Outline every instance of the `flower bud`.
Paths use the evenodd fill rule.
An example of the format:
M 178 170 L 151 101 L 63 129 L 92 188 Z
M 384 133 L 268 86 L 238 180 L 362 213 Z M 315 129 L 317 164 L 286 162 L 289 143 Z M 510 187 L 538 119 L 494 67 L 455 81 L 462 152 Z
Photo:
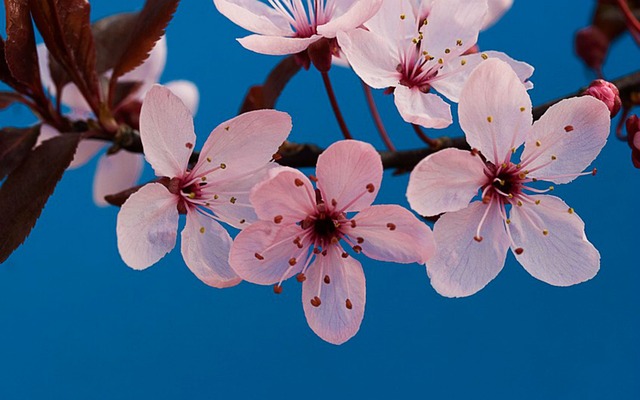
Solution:
M 589 67 L 599 72 L 606 57 L 610 42 L 606 35 L 598 28 L 594 26 L 589 26 L 578 31 L 575 38 L 575 49 L 576 53 L 585 63 Z
M 640 119 L 637 115 L 633 115 L 628 118 L 626 122 L 627 136 L 628 143 L 632 150 L 632 162 L 636 168 L 640 168 Z
M 593 81 L 583 94 L 595 97 L 605 103 L 609 110 L 612 118 L 618 113 L 621 107 L 621 101 L 618 88 L 613 84 L 607 81 L 600 79 L 598 79 Z

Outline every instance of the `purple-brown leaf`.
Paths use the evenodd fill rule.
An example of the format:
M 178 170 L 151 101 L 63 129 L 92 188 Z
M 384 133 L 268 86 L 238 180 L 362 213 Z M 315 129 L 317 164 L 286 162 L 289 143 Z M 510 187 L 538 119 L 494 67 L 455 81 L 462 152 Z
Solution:
M 8 127 L 0 130 L 0 182 L 9 174 L 21 163 L 30 152 L 35 144 L 40 131 L 40 126 L 36 125 L 28 128 L 16 128 Z
M 29 11 L 29 0 L 5 0 L 7 37 L 4 49 L 6 64 L 11 76 L 21 84 L 36 97 L 44 98 L 44 94 L 40 78 L 37 53 L 36 49 L 34 32 Z M 5 75 L 2 72 L 3 67 L 0 67 L 0 74 Z M 3 79 L 7 84 L 12 83 Z
M 118 78 L 123 75 L 141 65 L 148 57 L 156 42 L 164 35 L 166 27 L 172 18 L 178 6 L 180 0 L 147 0 L 143 8 L 136 18 L 133 29 L 129 32 L 128 39 L 120 56 L 114 66 L 110 84 L 110 98 Z
M 8 177 L 0 189 L 0 263 L 5 261 L 17 247 L 22 244 L 32 229 L 40 215 L 44 206 L 73 158 L 80 139 L 80 134 L 63 134 L 46 141 L 29 153 L 23 161 Z
M 271 72 L 268 76 L 263 85 L 259 85 L 251 87 L 244 100 L 239 112 L 240 114 L 249 111 L 261 109 L 271 109 L 275 107 L 277 100 L 291 78 L 297 74 L 301 68 L 294 56 L 290 56 L 283 59 Z
M 138 19 L 139 13 L 121 13 L 104 18 L 95 22 L 92 26 L 92 30 L 95 42 L 97 58 L 97 71 L 100 75 L 114 68 L 117 63 L 126 49 L 130 40 L 130 37 L 135 28 Z

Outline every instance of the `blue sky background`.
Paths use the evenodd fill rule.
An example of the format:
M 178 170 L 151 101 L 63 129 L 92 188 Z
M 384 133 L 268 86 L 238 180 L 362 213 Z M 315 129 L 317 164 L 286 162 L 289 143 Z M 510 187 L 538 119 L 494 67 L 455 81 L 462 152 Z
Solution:
M 555 191 L 585 219 L 588 236 L 602 254 L 601 272 L 591 281 L 571 288 L 556 288 L 531 278 L 510 255 L 502 273 L 480 293 L 465 299 L 443 299 L 431 288 L 423 266 L 384 264 L 362 258 L 367 280 L 367 307 L 360 333 L 339 348 L 322 341 L 306 326 L 297 282 L 286 282 L 282 295 L 274 295 L 271 288 L 244 283 L 224 291 L 207 287 L 190 273 L 176 250 L 148 270 L 139 273 L 125 266 L 117 254 L 115 230 L 116 208 L 97 209 L 91 201 L 91 184 L 96 162 L 66 174 L 27 242 L 0 267 L 0 398 L 130 399 L 221 398 L 371 398 L 640 399 L 640 272 L 637 253 L 640 172 L 631 166 L 628 146 L 612 137 L 595 163 L 599 175 L 557 187 Z M 200 144 L 215 125 L 235 115 L 248 86 L 261 82 L 278 58 L 254 54 L 243 49 L 234 39 L 246 33 L 221 16 L 209 0 L 184 0 L 168 30 L 169 60 L 162 80 L 185 79 L 194 80 L 201 90 L 201 106 L 195 120 Z M 588 22 L 594 0 L 536 1 L 516 0 L 513 9 L 495 26 L 480 36 L 481 48 L 501 50 L 536 67 L 532 97 L 535 104 L 573 92 L 594 78 L 573 55 L 573 33 Z M 301 72 L 286 90 L 277 107 L 292 114 L 294 124 L 291 140 L 326 145 L 341 138 L 316 71 Z M 353 135 L 382 147 L 369 118 L 357 78 L 349 70 L 337 68 L 330 72 Z M 613 47 L 604 71 L 610 79 L 638 69 L 640 51 L 627 36 Z M 411 129 L 401 122 L 390 97 L 375 93 L 393 139 L 401 149 L 420 146 Z M 408 177 L 386 174 L 377 203 L 407 203 L 404 194 Z M 142 1 L 93 1 L 94 18 L 141 8 Z M 0 125 L 25 125 L 33 120 L 26 109 L 16 107 L 0 113 Z M 440 133 L 454 137 L 462 133 L 456 125 Z

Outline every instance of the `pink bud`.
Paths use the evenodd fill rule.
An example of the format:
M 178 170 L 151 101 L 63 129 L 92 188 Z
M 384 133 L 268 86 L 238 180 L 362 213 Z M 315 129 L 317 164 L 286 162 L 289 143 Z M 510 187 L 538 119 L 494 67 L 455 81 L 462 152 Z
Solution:
M 606 35 L 598 28 L 594 26 L 589 26 L 578 31 L 575 38 L 575 50 L 578 56 L 591 68 L 599 72 L 606 57 L 610 42 Z
M 621 101 L 618 88 L 613 84 L 607 81 L 600 79 L 598 79 L 593 81 L 583 94 L 592 96 L 600 100 L 605 103 L 609 110 L 612 118 L 618 113 L 621 107 Z
M 640 168 L 640 119 L 637 115 L 633 115 L 628 118 L 626 122 L 627 136 L 628 143 L 632 150 L 632 162 L 636 168 Z

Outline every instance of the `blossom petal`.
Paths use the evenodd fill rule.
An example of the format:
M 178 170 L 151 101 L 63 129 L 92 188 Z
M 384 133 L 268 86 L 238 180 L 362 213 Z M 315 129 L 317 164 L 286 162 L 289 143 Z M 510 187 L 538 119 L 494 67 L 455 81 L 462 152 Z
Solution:
M 362 252 L 369 257 L 377 260 L 400 263 L 411 263 L 415 262 L 423 264 L 435 253 L 435 245 L 432 231 L 425 223 L 420 221 L 409 210 L 397 205 L 375 205 L 365 209 L 356 215 L 352 219 L 356 224 L 354 228 L 348 226 L 346 231 L 350 238 L 362 248 Z
M 360 263 L 352 257 L 342 258 L 339 251 L 332 246 L 325 256 L 319 255 L 305 274 L 307 278 L 303 283 L 302 294 L 303 307 L 308 324 L 319 337 L 328 342 L 337 345 L 344 343 L 356 334 L 361 324 L 363 318 L 366 299 L 366 292 L 365 277 Z M 317 303 L 316 298 L 320 299 L 320 304 L 316 307 L 311 302 Z
M 407 190 L 407 197 L 412 209 L 422 215 L 427 216 L 433 216 L 445 212 L 457 211 L 468 206 L 469 202 L 478 194 L 479 188 L 488 180 L 484 174 L 484 162 L 476 155 L 470 152 L 457 149 L 444 149 L 428 156 L 417 164 L 411 173 Z
M 498 59 L 488 59 L 480 64 L 471 74 L 460 95 L 459 110 L 459 120 L 470 146 L 479 150 L 494 164 L 500 164 L 511 156 L 512 149 L 520 146 L 530 132 L 532 119 L 531 108 L 531 101 L 524 86 L 512 68 L 506 63 Z
M 529 176 L 558 183 L 566 183 L 571 181 L 593 161 L 605 144 L 610 130 L 610 117 L 609 110 L 603 102 L 591 96 L 584 96 L 575 98 L 565 99 L 549 108 L 543 116 L 534 124 L 532 133 L 525 145 L 525 149 L 522 155 L 523 164 L 530 160 L 525 167 L 532 171 Z
M 483 61 L 487 58 L 496 58 L 508 63 L 515 72 L 520 80 L 528 90 L 534 86 L 528 80 L 534 72 L 534 68 L 525 62 L 517 61 L 502 52 L 492 51 L 485 51 L 483 52 L 462 56 L 444 64 L 439 74 L 446 77 L 439 80 L 436 78 L 432 83 L 433 88 L 453 102 L 458 102 L 463 87 L 472 71 Z
M 286 279 L 300 272 L 304 266 L 308 256 L 308 246 L 302 250 L 293 242 L 297 237 L 302 235 L 302 229 L 297 224 L 276 224 L 271 221 L 257 221 L 240 232 L 236 237 L 231 248 L 229 259 L 232 269 L 243 279 L 249 282 L 260 284 L 274 284 Z M 289 262 L 292 258 L 296 258 L 296 263 L 292 266 Z
M 483 30 L 487 29 L 500 19 L 510 8 L 513 4 L 513 0 L 488 0 L 488 11 L 483 22 L 482 29 Z
M 371 144 L 354 140 L 344 140 L 335 143 L 328 147 L 318 158 L 316 172 L 318 180 L 317 186 L 320 190 L 326 204 L 331 204 L 334 209 L 346 211 L 358 211 L 371 205 L 377 194 L 382 180 L 383 168 L 380 156 Z
M 172 250 L 176 242 L 179 216 L 177 211 L 178 197 L 170 193 L 163 185 L 156 183 L 151 183 L 144 186 L 128 198 L 118 213 L 116 230 L 118 242 L 118 249 L 124 262 L 133 269 L 142 270 L 154 264 Z
M 214 3 L 219 12 L 236 24 L 249 31 L 263 35 L 286 36 L 294 33 L 284 15 L 268 5 L 256 0 L 214 0 Z
M 69 166 L 70 169 L 78 168 L 84 165 L 99 152 L 103 149 L 107 147 L 107 142 L 99 140 L 86 139 L 81 141 L 78 146 L 75 153 L 74 158 Z
M 198 212 L 194 208 L 187 211 L 186 225 L 181 234 L 181 251 L 186 264 L 189 268 L 201 281 L 210 286 L 218 288 L 224 288 L 237 285 L 241 280 L 230 267 L 228 259 L 232 241 L 227 231 L 216 221 Z
M 138 181 L 142 173 L 144 162 L 143 156 L 125 151 L 121 151 L 112 155 L 105 155 L 99 158 L 93 184 L 93 198 L 96 205 L 103 207 L 108 205 L 104 196 L 117 193 L 134 186 Z
M 261 54 L 272 55 L 281 55 L 296 54 L 305 50 L 313 43 L 321 39 L 323 37 L 319 35 L 313 35 L 307 38 L 287 37 L 277 36 L 250 35 L 246 37 L 238 39 L 238 42 L 247 49 Z
M 524 250 L 520 255 L 516 255 L 517 259 L 530 274 L 538 279 L 555 286 L 569 286 L 589 280 L 598 273 L 600 261 L 600 255 L 593 245 L 587 240 L 584 230 L 584 223 L 576 213 L 558 197 L 542 195 L 544 196 L 532 196 L 532 200 L 540 200 L 540 204 L 525 204 L 521 207 L 513 207 L 510 214 L 512 235 L 515 244 Z
M 164 86 L 168 89 L 174 94 L 180 98 L 185 105 L 190 111 L 192 115 L 196 114 L 198 107 L 200 98 L 198 89 L 196 85 L 192 82 L 184 80 L 176 80 L 165 83 Z
M 189 110 L 180 99 L 168 89 L 156 84 L 147 94 L 143 103 L 140 116 L 140 134 L 147 161 L 152 165 L 157 176 L 176 177 L 181 177 L 186 170 L 190 156 L 196 140 L 192 116 Z
M 399 62 L 397 50 L 384 37 L 362 29 L 357 29 L 347 33 L 338 33 L 338 42 L 342 50 L 347 57 L 349 63 L 360 78 L 371 87 L 380 89 L 398 85 L 399 81 L 399 74 L 396 69 Z
M 269 163 L 260 169 L 244 176 L 239 176 L 227 181 L 217 182 L 213 185 L 205 186 L 203 190 L 203 196 L 209 204 L 208 208 L 214 213 L 216 218 L 238 229 L 243 229 L 258 219 L 255 211 L 250 201 L 250 195 L 252 190 L 255 185 L 268 179 L 270 170 L 280 168 L 274 163 Z
M 410 42 L 417 35 L 416 26 L 417 16 L 415 15 L 414 8 L 405 1 L 383 1 L 379 10 L 374 16 L 364 23 L 364 26 L 370 31 L 392 43 L 398 44 Z M 361 42 L 357 39 L 356 43 Z M 422 1 L 421 5 L 426 2 Z
M 51 76 L 51 72 L 49 66 L 49 53 L 45 43 L 41 43 L 36 46 L 38 60 L 40 77 L 44 88 L 48 91 L 51 96 L 56 96 L 56 90 L 55 85 Z
M 351 6 L 342 14 L 332 17 L 326 24 L 317 26 L 317 32 L 323 36 L 329 38 L 334 38 L 338 32 L 347 32 L 360 26 L 376 14 L 382 5 L 383 0 L 361 0 L 352 2 Z
M 410 88 L 401 85 L 396 87 L 394 93 L 394 101 L 399 112 L 406 122 L 413 123 L 428 128 L 433 128 L 440 129 L 449 126 L 452 122 L 452 118 L 449 104 L 448 104 L 438 96 L 432 93 L 423 93 L 417 88 Z
M 506 257 L 509 242 L 497 204 L 493 202 L 490 206 L 480 232 L 483 241 L 478 242 L 474 238 L 477 234 L 477 229 L 487 209 L 487 205 L 480 202 L 474 202 L 468 207 L 456 212 L 444 214 L 436 223 L 434 227 L 434 233 L 436 244 L 436 255 L 428 262 L 427 269 L 432 285 L 437 292 L 446 297 L 463 297 L 472 295 L 480 290 L 496 277 L 503 267 Z
M 271 221 L 277 216 L 281 216 L 281 223 L 295 223 L 305 219 L 309 215 L 313 214 L 315 210 L 315 192 L 313 187 L 306 176 L 296 169 L 283 167 L 277 170 L 271 178 L 257 185 L 251 193 L 250 200 L 255 209 L 256 213 L 260 219 Z
M 273 110 L 258 110 L 245 113 L 222 123 L 213 130 L 204 144 L 197 163 L 189 176 L 199 176 L 214 168 L 215 172 L 206 175 L 209 181 L 222 181 L 231 180 L 262 168 L 271 160 L 281 144 L 285 141 L 291 129 L 291 119 L 288 114 Z
M 446 48 L 451 50 L 459 48 L 461 52 L 471 47 L 477 42 L 478 34 L 487 11 L 486 0 L 438 0 L 433 2 L 433 6 L 427 18 L 428 24 L 422 28 L 424 39 L 422 48 L 427 50 L 429 54 L 435 57 L 447 54 Z

